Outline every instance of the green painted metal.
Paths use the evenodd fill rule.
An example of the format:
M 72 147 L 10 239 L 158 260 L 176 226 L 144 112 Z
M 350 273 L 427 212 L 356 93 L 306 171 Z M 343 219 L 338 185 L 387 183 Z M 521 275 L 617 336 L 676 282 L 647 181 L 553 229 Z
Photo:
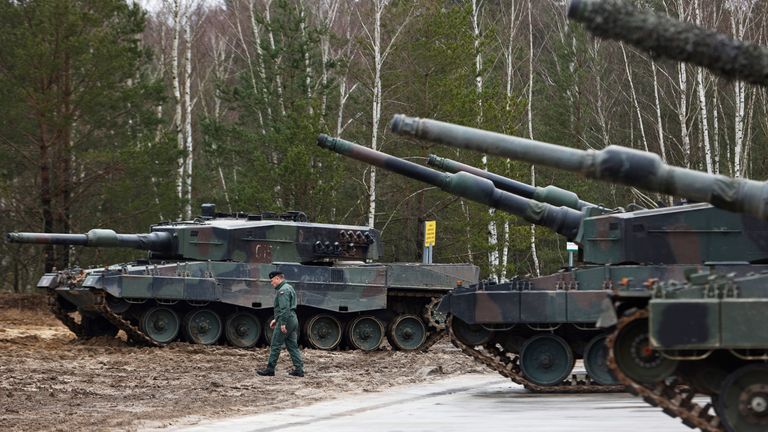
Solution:
M 562 206 L 578 210 L 587 207 L 598 207 L 594 204 L 583 201 L 573 192 L 550 185 L 543 188 L 537 186 L 533 186 L 480 169 L 450 159 L 439 157 L 435 155 L 429 155 L 427 164 L 451 173 L 465 172 L 490 180 L 496 188 L 526 198 L 532 199 L 539 202 L 546 203 L 556 206 Z
M 379 348 L 385 336 L 385 331 L 383 323 L 373 316 L 364 315 L 354 319 L 349 324 L 349 343 L 353 348 L 365 351 L 371 351 Z
M 394 349 L 403 350 L 414 350 L 419 348 L 424 342 L 427 336 L 427 329 L 420 317 L 410 314 L 404 314 L 396 317 L 389 325 L 388 340 Z
M 653 54 L 655 58 L 664 58 L 686 62 L 707 68 L 711 71 L 730 80 L 739 80 L 765 86 L 768 82 L 768 48 L 745 41 L 739 41 L 710 29 L 699 27 L 690 22 L 683 22 L 666 15 L 656 13 L 650 8 L 638 7 L 636 3 L 620 0 L 570 0 L 568 15 L 570 19 L 583 23 L 592 34 L 601 38 L 619 40 Z
M 605 344 L 606 339 L 606 335 L 597 335 L 587 345 L 584 350 L 584 364 L 588 374 L 593 380 L 599 384 L 606 385 L 613 385 L 619 383 L 612 374 L 607 364 L 608 353 L 608 349 Z
M 458 283 L 469 284 L 477 282 L 480 270 L 474 265 L 462 264 L 376 263 L 382 248 L 379 232 L 369 227 L 310 223 L 303 213 L 217 214 L 212 204 L 203 206 L 203 215 L 191 221 L 166 222 L 153 225 L 149 234 L 118 234 L 110 230 L 92 230 L 85 234 L 10 233 L 7 238 L 12 242 L 68 244 L 96 247 L 132 247 L 147 250 L 147 257 L 134 262 L 95 269 L 72 268 L 42 276 L 37 287 L 53 291 L 63 304 L 83 312 L 97 313 L 102 294 L 121 320 L 138 322 L 156 342 L 163 344 L 173 341 L 178 333 L 159 328 L 168 323 L 173 312 L 185 338 L 196 343 L 215 343 L 223 333 L 234 346 L 249 347 L 257 343 L 272 311 L 274 292 L 267 274 L 280 269 L 297 292 L 297 314 L 303 323 L 323 314 L 340 323 L 345 323 L 364 313 L 388 325 L 401 310 L 422 310 L 436 297 L 442 296 Z M 148 310 L 154 310 L 154 321 L 144 323 Z M 321 349 L 332 349 L 339 344 L 317 344 Z M 341 340 L 344 327 L 339 324 L 337 339 Z M 201 315 L 201 307 L 211 312 Z M 214 321 L 211 313 L 220 318 Z
M 617 363 L 622 371 L 635 381 L 650 384 L 664 380 L 673 374 L 677 367 L 678 361 L 664 357 L 658 350 L 652 349 L 648 333 L 648 320 L 638 320 L 623 328 L 617 338 L 617 342 L 614 348 L 614 355 Z
M 728 431 L 749 432 L 762 432 L 768 428 L 768 366 L 764 364 L 752 364 L 736 370 L 723 384 L 723 389 L 717 401 L 717 408 Z
M 237 311 L 228 316 L 225 322 L 225 335 L 228 342 L 232 345 L 241 348 L 250 348 L 255 346 L 259 341 L 261 337 L 262 329 L 261 323 L 257 315 L 250 312 L 241 311 Z
M 519 278 L 500 284 L 490 282 L 457 288 L 441 303 L 441 310 L 455 317 L 455 336 L 468 345 L 490 342 L 502 342 L 516 350 L 520 340 L 525 341 L 541 332 L 553 332 L 566 341 L 578 357 L 582 357 L 585 345 L 604 332 L 596 327 L 607 295 L 615 290 L 640 292 L 641 302 L 647 303 L 651 296 L 649 289 L 655 280 L 683 279 L 687 272 L 706 270 L 734 272 L 741 275 L 768 268 L 758 263 L 768 262 L 768 223 L 753 216 L 703 203 L 630 211 L 601 208 L 585 203 L 572 193 L 555 188 L 536 188 L 450 160 L 431 156 L 429 164 L 450 172 L 443 173 L 340 139 L 320 135 L 318 145 L 344 155 L 431 184 L 451 193 L 519 216 L 526 220 L 552 229 L 580 245 L 578 266 L 545 276 Z M 397 115 L 392 122 L 393 132 L 462 148 L 583 172 L 594 178 L 635 185 L 661 185 L 660 192 L 667 192 L 671 186 L 660 180 L 668 174 L 682 182 L 696 182 L 694 199 L 709 195 L 698 188 L 709 181 L 695 171 L 680 171 L 662 164 L 654 155 L 614 146 L 602 151 L 583 151 L 427 119 L 420 119 Z M 651 333 L 669 334 L 670 326 L 707 326 L 720 319 L 720 305 L 708 302 L 709 313 L 682 321 L 678 318 L 655 322 L 659 328 Z M 672 305 L 652 304 L 651 314 L 679 317 L 674 308 L 687 307 L 675 301 Z M 677 346 L 686 349 L 706 349 L 710 341 L 690 338 Z M 654 173 L 662 177 L 653 181 L 645 178 Z M 625 170 L 625 166 L 637 166 L 637 171 Z M 535 197 L 560 206 L 538 202 Z M 676 191 L 688 187 L 675 185 Z M 616 323 L 615 315 L 608 320 Z
M 527 340 L 522 346 L 520 360 L 520 367 L 527 378 L 536 384 L 546 386 L 559 384 L 570 375 L 575 361 L 572 350 L 567 342 L 559 336 L 551 334 L 539 334 Z

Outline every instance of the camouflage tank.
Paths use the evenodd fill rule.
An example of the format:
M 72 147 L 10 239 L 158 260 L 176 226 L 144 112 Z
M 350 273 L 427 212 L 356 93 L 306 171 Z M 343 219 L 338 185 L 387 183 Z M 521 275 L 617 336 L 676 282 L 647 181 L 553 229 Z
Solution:
M 424 349 L 436 341 L 442 333 L 429 320 L 440 297 L 458 283 L 476 283 L 480 274 L 476 266 L 463 264 L 373 263 L 381 254 L 382 244 L 377 230 L 362 226 L 308 223 L 305 213 L 220 214 L 211 203 L 205 204 L 200 217 L 190 221 L 167 222 L 154 225 L 148 234 L 119 234 L 107 229 L 95 229 L 83 234 L 8 233 L 10 242 L 101 247 L 125 247 L 149 251 L 147 258 L 129 263 L 89 269 L 73 268 L 45 274 L 36 285 L 49 291 L 54 314 L 79 337 L 113 336 L 122 329 L 132 341 L 149 345 L 165 345 L 180 337 L 192 343 L 209 344 L 225 341 L 237 347 L 249 348 L 269 339 L 274 292 L 267 275 L 274 270 L 281 270 L 297 292 L 297 314 L 302 324 L 305 343 L 314 348 L 328 350 L 344 345 L 361 350 L 377 350 L 386 336 L 392 348 L 405 350 Z M 79 311 L 79 322 L 70 314 Z
M 433 157 L 431 164 L 446 167 L 456 174 L 442 173 L 344 140 L 321 135 L 317 144 L 345 155 L 439 187 L 448 192 L 520 216 L 530 222 L 550 228 L 581 245 L 580 267 L 537 278 L 517 278 L 501 284 L 486 282 L 478 285 L 458 287 L 441 302 L 440 311 L 448 313 L 452 339 L 464 352 L 491 368 L 534 391 L 545 392 L 587 392 L 620 390 L 606 366 L 605 332 L 595 326 L 608 292 L 618 285 L 641 289 L 647 279 L 683 278 L 684 274 L 708 266 L 744 273 L 756 268 L 746 263 L 768 260 L 768 224 L 751 217 L 734 214 L 702 203 L 668 208 L 627 212 L 605 209 L 580 200 L 570 192 L 543 194 L 542 190 L 503 177 L 496 179 L 496 184 L 511 182 L 508 188 L 518 194 L 506 192 L 494 187 L 494 174 L 479 172 L 483 179 L 460 169 L 456 162 Z M 589 376 L 572 376 L 573 363 L 576 358 L 583 358 Z M 582 211 L 527 199 L 537 194 L 559 203 L 566 202 Z M 732 262 L 736 249 L 743 262 L 738 265 Z M 711 220 L 721 221 L 721 226 L 710 228 Z M 561 199 L 570 193 L 570 200 Z
M 763 331 L 762 312 L 768 310 L 768 271 L 765 258 L 755 254 L 743 255 L 744 247 L 765 250 L 765 221 L 768 217 L 768 183 L 739 179 L 666 165 L 658 155 L 618 146 L 610 146 L 602 150 L 581 150 L 430 120 L 397 116 L 393 121 L 393 130 L 444 144 L 581 173 L 588 177 L 709 203 L 723 210 L 718 217 L 702 219 L 699 227 L 672 221 L 670 228 L 681 233 L 676 243 L 679 251 L 684 252 L 708 243 L 713 255 L 703 256 L 702 266 L 658 277 L 645 273 L 633 284 L 629 280 L 615 285 L 598 325 L 614 329 L 606 341 L 609 352 L 608 366 L 615 377 L 631 391 L 671 416 L 680 417 L 686 425 L 706 431 L 765 431 L 768 425 L 768 340 Z M 698 395 L 710 396 L 711 402 L 702 405 L 693 399 Z M 725 240 L 734 233 L 741 239 L 733 244 Z M 633 224 L 630 231 L 652 233 Z M 673 212 L 675 208 L 660 210 Z

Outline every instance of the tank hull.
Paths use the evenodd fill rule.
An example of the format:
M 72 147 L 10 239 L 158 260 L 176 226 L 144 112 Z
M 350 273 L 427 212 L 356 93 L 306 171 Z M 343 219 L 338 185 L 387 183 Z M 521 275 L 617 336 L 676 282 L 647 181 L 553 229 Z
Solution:
M 248 263 L 187 261 L 167 264 L 134 263 L 87 270 L 73 269 L 43 275 L 37 287 L 49 290 L 58 315 L 78 336 L 92 336 L 64 316 L 76 311 L 82 316 L 102 317 L 129 333 L 143 333 L 132 338 L 160 345 L 179 339 L 198 342 L 194 337 L 189 339 L 186 319 L 201 310 L 220 327 L 227 329 L 226 317 L 245 312 L 258 323 L 259 335 L 253 345 L 267 343 L 275 291 L 268 278 L 269 272 L 280 269 L 297 292 L 297 315 L 304 324 L 320 314 L 326 318 L 323 329 L 330 323 L 339 340 L 327 345 L 316 340 L 305 340 L 310 346 L 322 349 L 334 349 L 342 345 L 354 328 L 347 328 L 349 323 L 362 316 L 377 320 L 385 330 L 397 316 L 409 314 L 419 317 L 423 325 L 424 341 L 417 348 L 423 348 L 440 334 L 440 329 L 431 326 L 425 315 L 434 299 L 439 298 L 459 283 L 476 283 L 480 272 L 474 265 L 396 263 L 380 264 L 306 265 L 291 263 L 258 264 Z M 147 316 L 159 307 L 171 318 L 175 315 L 178 321 L 177 335 L 169 340 L 154 336 L 155 328 L 146 323 Z M 237 346 L 236 338 L 223 333 L 214 343 L 228 342 Z M 386 335 L 382 334 L 379 343 L 367 342 L 366 350 L 378 348 Z M 308 334 L 318 329 L 306 328 Z

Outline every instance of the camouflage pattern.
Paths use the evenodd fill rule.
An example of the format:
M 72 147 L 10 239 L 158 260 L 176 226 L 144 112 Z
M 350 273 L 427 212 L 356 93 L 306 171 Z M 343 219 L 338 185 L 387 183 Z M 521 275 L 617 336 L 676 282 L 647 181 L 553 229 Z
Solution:
M 583 257 L 603 254 L 665 264 L 660 275 L 652 271 L 654 266 L 642 267 L 634 277 L 642 281 L 642 288 L 614 283 L 599 320 L 601 326 L 610 326 L 612 330 L 606 340 L 609 367 L 614 376 L 634 393 L 673 416 L 681 417 L 686 424 L 707 431 L 764 431 L 768 426 L 768 340 L 764 333 L 763 313 L 768 311 L 768 268 L 766 264 L 765 231 L 768 212 L 768 184 L 746 179 L 737 179 L 666 165 L 657 155 L 617 146 L 585 151 L 435 121 L 396 116 L 392 128 L 402 133 L 456 146 L 581 173 L 587 177 L 624 184 L 705 203 L 670 208 L 597 216 L 605 222 L 593 224 L 586 218 L 576 240 L 584 247 Z M 712 396 L 711 404 L 701 405 L 691 399 L 697 394 Z M 493 316 L 494 311 L 480 310 L 474 316 Z M 618 276 L 634 266 L 616 266 Z M 515 308 L 515 303 L 504 300 L 505 306 Z
M 570 271 L 535 279 L 516 280 L 496 287 L 483 286 L 455 291 L 445 299 L 440 308 L 475 330 L 463 333 L 480 340 L 481 329 L 493 330 L 491 340 L 503 344 L 516 330 L 497 330 L 504 326 L 541 320 L 533 326 L 561 335 L 577 353 L 579 336 L 564 324 L 584 326 L 580 318 L 598 319 L 601 326 L 624 325 L 626 311 L 648 313 L 648 348 L 674 359 L 700 360 L 726 348 L 730 354 L 723 364 L 713 360 L 704 363 L 711 369 L 723 368 L 721 373 L 711 375 L 721 380 L 738 359 L 763 357 L 750 354 L 746 357 L 737 350 L 765 349 L 761 335 L 754 335 L 754 326 L 759 323 L 752 313 L 762 311 L 763 293 L 745 298 L 742 289 L 715 287 L 713 283 L 681 289 L 679 284 L 659 283 L 655 281 L 685 280 L 686 274 L 699 273 L 710 275 L 725 274 L 747 286 L 759 286 L 761 278 L 748 275 L 768 270 L 762 263 L 768 262 L 766 184 L 744 179 L 734 179 L 666 165 L 657 155 L 617 146 L 585 151 L 432 120 L 397 115 L 390 124 L 394 132 L 462 148 L 577 172 L 589 177 L 679 196 L 704 203 L 630 212 L 582 210 L 584 217 L 575 240 L 580 246 L 581 266 Z M 675 371 L 674 365 L 662 362 L 643 364 L 633 371 L 641 375 L 655 368 L 666 378 Z M 697 369 L 698 382 L 690 386 L 712 392 L 720 383 Z M 525 292 L 544 283 L 549 284 L 538 297 Z M 625 352 L 642 345 L 627 343 L 619 345 Z M 642 352 L 623 356 L 633 361 L 644 357 Z M 572 294 L 589 293 L 595 295 L 569 298 L 562 290 Z M 537 299 L 538 305 L 524 303 L 526 296 Z M 612 301 L 600 302 L 605 293 L 612 293 Z M 591 268 L 590 264 L 611 264 L 602 268 Z M 517 339 L 529 337 L 520 332 Z
M 250 313 L 260 335 L 265 328 L 273 306 L 274 292 L 267 274 L 279 269 L 296 291 L 299 317 L 302 322 L 321 312 L 333 316 L 342 332 L 344 323 L 360 315 L 373 316 L 385 325 L 400 313 L 420 312 L 435 297 L 439 297 L 458 283 L 476 283 L 480 272 L 474 265 L 456 264 L 373 263 L 381 254 L 382 244 L 377 230 L 361 226 L 308 223 L 303 213 L 244 215 L 215 214 L 209 206 L 203 210 L 205 216 L 192 220 L 152 225 L 150 234 L 118 234 L 110 230 L 92 230 L 87 234 L 9 233 L 8 238 L 11 242 L 71 244 L 100 247 L 133 247 L 149 251 L 147 259 L 95 269 L 73 268 L 43 275 L 37 285 L 54 293 L 56 306 L 65 312 L 80 311 L 82 315 L 99 317 L 106 302 L 119 319 L 140 324 L 137 331 L 146 333 L 141 324 L 148 313 L 157 305 L 164 305 L 180 318 L 201 307 L 222 319 L 243 312 Z M 161 311 L 167 319 L 172 312 Z M 217 325 L 227 327 L 224 321 Z
M 768 48 L 731 38 L 725 35 L 645 9 L 640 8 L 625 0 L 571 0 L 568 9 L 568 18 L 583 23 L 591 33 L 602 38 L 622 41 L 650 53 L 655 57 L 667 58 L 705 67 L 729 80 L 741 80 L 760 85 L 768 85 Z

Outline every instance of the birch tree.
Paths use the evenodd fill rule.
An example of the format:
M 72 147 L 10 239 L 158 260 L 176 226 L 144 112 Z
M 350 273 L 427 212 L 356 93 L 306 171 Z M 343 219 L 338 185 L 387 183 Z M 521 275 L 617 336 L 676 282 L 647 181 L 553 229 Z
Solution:
M 714 165 L 712 151 L 710 143 L 710 136 L 708 116 L 708 107 L 707 103 L 705 82 L 704 75 L 704 67 L 696 67 L 696 79 L 699 108 L 699 119 L 700 131 L 702 138 L 702 143 L 705 160 L 705 168 L 708 174 L 716 173 L 716 168 Z M 702 25 L 702 17 L 701 4 L 700 0 L 694 0 L 694 7 L 695 23 L 700 26 Z
M 746 84 L 742 81 L 734 80 L 733 84 L 734 96 L 734 127 L 733 162 L 733 173 L 734 177 L 741 177 L 745 174 L 746 166 L 744 160 L 746 155 L 749 151 L 749 141 L 745 139 L 746 120 L 745 113 L 747 90 Z M 730 0 L 726 2 L 726 7 L 730 12 L 730 21 L 732 34 L 735 39 L 743 40 L 747 29 L 747 25 L 753 4 L 751 0 L 743 1 Z
M 482 128 L 483 122 L 483 58 L 481 48 L 482 35 L 481 28 L 481 17 L 483 4 L 482 0 L 471 0 L 471 21 L 475 59 L 475 86 L 477 97 L 477 112 L 476 123 L 477 127 Z M 499 265 L 499 251 L 497 227 L 495 219 L 495 208 L 488 208 L 489 219 L 487 227 L 488 253 L 489 266 L 492 280 L 500 280 Z M 481 161 L 483 170 L 488 170 L 488 159 L 487 154 L 483 154 Z
M 192 14 L 191 4 L 189 3 L 185 21 L 184 19 L 185 66 L 184 89 L 184 110 L 185 114 L 184 123 L 184 149 L 185 163 L 183 173 L 184 182 L 184 187 L 186 194 L 184 201 L 185 205 L 184 217 L 191 220 L 192 214 L 192 184 L 194 153 L 192 131 L 192 101 L 191 97 L 192 77 L 192 32 L 191 28 Z
M 382 38 L 382 16 L 388 4 L 388 0 L 373 0 L 373 9 L 372 18 L 373 22 L 367 25 L 358 8 L 357 12 L 371 55 L 372 81 L 371 89 L 372 95 L 371 118 L 371 149 L 378 150 L 382 103 L 382 72 L 383 66 L 400 32 L 407 23 L 410 17 L 410 13 L 404 23 L 398 28 L 385 47 Z M 376 203 L 376 168 L 371 165 L 368 186 L 369 200 L 367 224 L 371 227 L 375 226 Z
M 529 38 L 528 89 L 527 120 L 528 120 L 528 134 L 530 139 L 534 139 L 533 128 L 533 111 L 532 107 L 533 99 L 533 77 L 534 73 L 533 66 L 533 59 L 534 55 L 533 44 L 533 39 L 532 12 L 532 1 L 528 0 L 528 16 Z M 531 223 L 531 229 L 530 246 L 532 259 L 536 276 L 540 276 L 541 272 L 536 246 L 536 226 Z M 536 174 L 535 165 L 532 164 L 530 169 L 532 186 L 536 186 Z
M 172 6 L 173 16 L 173 32 L 171 57 L 173 94 L 175 105 L 175 116 L 173 122 L 176 135 L 179 152 L 177 163 L 176 185 L 177 189 L 177 195 L 180 201 L 184 198 L 183 192 L 185 163 L 184 156 L 185 143 L 183 125 L 182 85 L 179 73 L 179 65 L 180 61 L 179 52 L 179 44 L 184 12 L 183 9 L 183 0 L 173 0 Z M 183 213 L 180 217 L 184 217 Z
M 685 167 L 689 168 L 691 165 L 691 142 L 690 133 L 688 125 L 689 118 L 688 105 L 688 88 L 687 67 L 685 63 L 679 62 L 676 64 L 677 78 L 677 87 L 678 91 L 677 108 L 678 120 L 680 125 L 680 129 L 682 148 L 682 155 Z M 685 10 L 685 6 L 683 0 L 677 0 L 678 17 L 680 21 L 685 21 L 687 14 Z
M 514 97 L 513 94 L 514 64 L 514 46 L 515 36 L 517 29 L 517 14 L 514 0 L 510 0 L 508 13 L 509 17 L 509 22 L 506 43 L 504 44 L 505 76 L 505 109 L 507 117 L 511 117 Z M 510 239 L 510 224 L 508 218 L 504 218 L 503 233 L 503 238 L 501 248 L 500 281 L 503 282 L 507 280 L 507 269 L 509 257 Z M 508 158 L 505 163 L 508 172 L 511 167 L 511 163 Z

